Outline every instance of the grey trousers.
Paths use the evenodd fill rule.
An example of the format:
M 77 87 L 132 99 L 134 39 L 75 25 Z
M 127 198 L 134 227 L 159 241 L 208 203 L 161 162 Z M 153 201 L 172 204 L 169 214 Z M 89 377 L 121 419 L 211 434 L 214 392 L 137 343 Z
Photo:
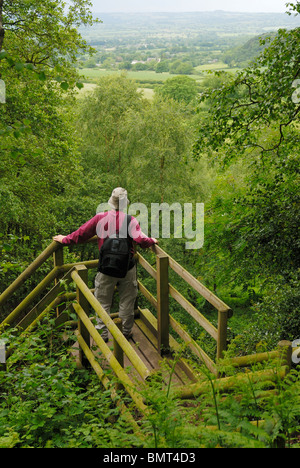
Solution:
M 137 277 L 136 266 L 129 271 L 124 279 L 115 278 L 99 273 L 97 275 L 95 281 L 95 296 L 107 313 L 110 314 L 115 287 L 118 286 L 119 298 L 120 299 L 119 306 L 119 314 L 123 324 L 123 332 L 126 336 L 131 332 L 134 324 L 134 306 L 138 291 L 137 286 Z M 100 318 L 97 318 L 97 324 L 96 328 L 102 331 L 101 335 L 104 339 L 108 337 L 108 330 Z

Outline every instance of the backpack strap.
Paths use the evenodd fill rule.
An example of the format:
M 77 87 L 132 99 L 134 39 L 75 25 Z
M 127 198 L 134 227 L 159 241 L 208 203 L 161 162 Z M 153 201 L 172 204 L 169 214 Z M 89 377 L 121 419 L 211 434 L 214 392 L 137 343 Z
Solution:
M 126 220 L 125 218 L 124 223 L 127 222 L 127 240 L 130 247 L 132 251 L 132 253 L 130 256 L 128 270 L 130 270 L 135 266 L 137 262 L 135 256 L 136 251 L 134 245 L 133 239 L 130 234 L 129 232 L 129 228 L 132 218 L 132 216 L 131 215 L 127 215 Z
M 120 230 L 120 226 L 119 228 L 119 235 L 120 233 L 120 232 L 124 232 L 125 224 L 126 226 L 126 237 L 127 239 L 132 241 L 132 237 L 131 237 L 129 232 L 129 228 L 131 221 L 132 218 L 131 215 L 127 215 L 124 220 L 123 224 Z

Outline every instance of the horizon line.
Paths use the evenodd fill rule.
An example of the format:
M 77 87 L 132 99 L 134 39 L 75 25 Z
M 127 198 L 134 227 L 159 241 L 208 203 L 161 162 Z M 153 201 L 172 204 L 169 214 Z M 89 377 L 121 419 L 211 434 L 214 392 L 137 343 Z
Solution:
M 93 13 L 100 14 L 111 14 L 115 13 L 130 14 L 134 13 L 135 14 L 158 14 L 165 13 L 163 14 L 170 13 L 221 13 L 254 14 L 284 14 L 284 15 L 288 12 L 284 11 L 280 12 L 276 11 L 241 11 L 223 10 L 217 9 L 219 10 L 193 10 L 183 11 L 179 10 L 175 11 L 107 11 L 103 12 L 99 11 L 93 11 Z

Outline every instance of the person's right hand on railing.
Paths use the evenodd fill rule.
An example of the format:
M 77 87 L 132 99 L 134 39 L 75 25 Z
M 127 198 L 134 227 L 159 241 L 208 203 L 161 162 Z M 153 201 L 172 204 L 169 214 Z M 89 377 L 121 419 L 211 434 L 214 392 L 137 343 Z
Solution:
M 67 236 L 60 235 L 55 236 L 53 237 L 53 241 L 60 242 L 58 243 L 63 243 L 63 239 Z

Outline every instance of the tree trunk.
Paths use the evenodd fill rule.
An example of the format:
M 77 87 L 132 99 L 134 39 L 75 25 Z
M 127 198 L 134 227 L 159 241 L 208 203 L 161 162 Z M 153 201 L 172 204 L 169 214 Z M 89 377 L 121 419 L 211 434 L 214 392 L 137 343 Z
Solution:
M 3 6 L 4 0 L 0 0 L 0 53 L 1 51 L 3 46 L 5 31 L 3 25 Z

